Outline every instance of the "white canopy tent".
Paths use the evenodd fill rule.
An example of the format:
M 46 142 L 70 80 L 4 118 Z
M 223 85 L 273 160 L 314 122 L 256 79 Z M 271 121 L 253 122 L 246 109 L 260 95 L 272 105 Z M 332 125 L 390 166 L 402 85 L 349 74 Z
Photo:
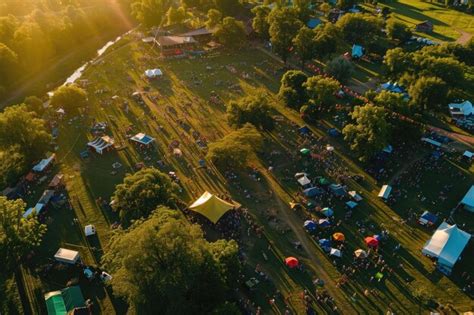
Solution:
M 383 185 L 378 195 L 378 197 L 385 199 L 389 199 L 388 198 L 390 195 L 392 188 L 391 186 L 387 185 Z
M 301 177 L 297 180 L 298 182 L 301 186 L 305 186 L 309 184 L 311 184 L 311 180 L 305 175 L 302 177 Z
M 157 69 L 149 69 L 145 71 L 145 76 L 150 79 L 152 79 L 157 78 L 162 76 L 163 74 L 161 70 L 156 68 Z
M 56 157 L 54 153 L 51 156 L 45 159 L 42 159 L 38 164 L 33 167 L 33 171 L 38 172 L 42 172 L 54 161 L 55 157 Z
M 87 144 L 90 147 L 94 149 L 97 153 L 102 154 L 109 148 L 113 147 L 114 143 L 114 139 L 108 136 L 104 136 L 97 138 Z
M 439 268 L 445 270 L 449 273 L 457 261 L 458 261 L 461 254 L 471 238 L 470 234 L 461 230 L 455 225 L 450 225 L 446 222 L 442 222 L 429 241 L 427 241 L 422 251 L 423 254 L 431 257 L 437 258 L 438 262 Z
M 54 257 L 57 261 L 66 263 L 70 264 L 74 264 L 79 260 L 80 256 L 79 252 L 72 250 L 63 248 L 59 248 L 59 249 L 54 256 Z
M 88 224 L 90 225 L 86 225 L 84 229 L 84 232 L 86 236 L 91 236 L 96 234 L 96 230 L 94 226 L 95 225 Z

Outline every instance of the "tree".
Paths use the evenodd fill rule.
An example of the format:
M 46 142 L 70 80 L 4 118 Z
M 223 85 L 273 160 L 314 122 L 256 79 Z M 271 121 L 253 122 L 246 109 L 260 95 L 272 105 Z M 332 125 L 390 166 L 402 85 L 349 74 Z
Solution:
M 386 113 L 383 107 L 380 107 L 369 104 L 362 106 L 355 106 L 351 116 L 355 123 L 351 123 L 345 126 L 343 130 L 344 139 L 349 142 L 351 150 L 355 151 L 361 161 L 366 161 L 382 150 L 388 143 L 389 131 L 390 133 L 389 125 L 386 119 Z
M 293 46 L 301 61 L 301 66 L 303 70 L 304 68 L 305 62 L 314 58 L 316 55 L 315 47 L 313 39 L 315 34 L 314 31 L 305 26 L 303 26 L 298 32 L 296 36 L 293 40 Z
M 228 290 L 238 284 L 229 280 L 240 273 L 240 265 L 238 261 L 238 244 L 233 240 L 228 241 L 222 240 L 212 244 L 206 241 L 199 225 L 189 223 L 181 212 L 160 207 L 146 220 L 138 221 L 125 231 L 118 231 L 111 239 L 109 248 L 102 261 L 114 278 L 110 281 L 114 293 L 126 299 L 136 314 L 211 314 L 215 308 L 220 307 L 224 304 Z
M 271 10 L 268 6 L 261 5 L 255 7 L 251 10 L 254 15 L 255 15 L 252 21 L 252 27 L 257 34 L 258 34 L 260 38 L 265 39 L 265 40 L 269 38 L 269 29 L 268 16 Z
M 7 87 L 11 85 L 14 80 L 18 70 L 18 58 L 16 53 L 3 43 L 0 43 L 0 85 Z
M 339 32 L 337 28 L 331 23 L 327 23 L 322 26 L 318 26 L 315 30 L 315 35 L 313 39 L 313 46 L 316 58 L 322 59 L 336 52 L 339 39 Z
M 27 218 L 22 218 L 26 205 L 21 199 L 15 200 L 8 200 L 6 197 L 0 196 L 0 262 L 4 271 L 9 272 L 14 270 L 18 266 L 18 262 L 21 257 L 40 245 L 42 238 L 46 231 L 46 226 L 39 223 L 34 213 Z
M 336 23 L 336 26 L 340 29 L 344 37 L 349 43 L 354 44 L 365 45 L 372 41 L 376 41 L 378 35 L 380 35 L 383 23 L 380 19 L 371 15 L 358 13 L 354 14 L 352 13 L 343 15 Z
M 358 0 L 337 0 L 337 6 L 342 9 L 346 9 L 351 8 L 358 3 Z
M 19 150 L 18 146 L 13 146 L 0 151 L 0 190 L 12 186 L 17 183 L 19 178 L 27 169 L 27 165 L 25 160 L 25 156 Z
M 271 107 L 268 101 L 268 97 L 263 90 L 255 93 L 255 95 L 244 97 L 237 101 L 231 101 L 227 106 L 227 119 L 232 126 L 241 127 L 246 123 L 250 123 L 256 127 L 268 130 L 272 129 L 274 124 L 273 119 L 270 113 Z
M 44 113 L 45 109 L 43 105 L 43 101 L 39 98 L 36 96 L 29 96 L 25 98 L 24 103 L 26 105 L 27 105 L 29 111 L 32 111 L 38 114 L 38 115 L 42 115 Z
M 185 7 L 181 6 L 177 8 L 171 6 L 168 10 L 166 14 L 167 22 L 169 25 L 182 23 L 186 18 L 186 12 Z
M 269 30 L 270 40 L 274 50 L 282 59 L 286 63 L 290 53 L 293 41 L 293 39 L 302 25 L 301 21 L 299 20 L 297 11 L 293 8 L 284 7 L 286 8 L 277 8 L 271 11 L 268 17 L 268 20 L 270 25 Z
M 451 57 L 441 58 L 430 58 L 428 57 L 423 61 L 421 66 L 425 69 L 422 74 L 426 76 L 433 76 L 438 77 L 444 81 L 449 87 L 457 87 L 461 86 L 464 82 L 464 73 L 465 65 L 461 63 L 455 59 Z
M 220 167 L 240 168 L 246 164 L 255 151 L 257 151 L 261 148 L 263 140 L 261 135 L 253 125 L 247 123 L 241 128 L 232 132 L 221 139 L 210 144 L 206 158 L 212 161 L 216 165 Z
M 12 49 L 18 54 L 18 61 L 20 62 L 24 69 L 28 69 L 28 71 L 34 71 L 42 68 L 53 55 L 53 46 L 49 38 L 35 21 L 25 21 L 15 30 Z
M 413 108 L 417 108 L 419 110 L 429 110 L 440 109 L 445 103 L 446 98 L 448 91 L 448 87 L 445 82 L 441 79 L 437 77 L 428 77 L 422 76 L 417 79 L 409 88 L 408 92 L 411 97 L 411 103 Z
M 305 24 L 309 21 L 312 11 L 310 7 L 311 7 L 311 0 L 293 0 L 293 5 L 297 11 L 299 20 L 304 24 Z
M 18 147 L 18 152 L 24 156 L 27 164 L 44 155 L 48 149 L 51 137 L 45 127 L 45 121 L 36 117 L 35 113 L 28 110 L 25 104 L 6 107 L 3 113 L 0 113 L 0 149 L 10 148 L 14 146 Z
M 412 34 L 411 30 L 404 23 L 396 21 L 397 20 L 391 19 L 387 22 L 386 26 L 387 34 L 389 38 L 393 40 L 397 40 L 403 43 L 407 41 L 411 38 Z
M 412 64 L 412 55 L 406 52 L 401 48 L 394 48 L 387 51 L 384 57 L 384 64 L 386 65 L 388 74 L 391 78 L 395 79 L 397 78 L 406 71 L 409 70 Z
M 405 99 L 404 95 L 400 93 L 396 93 L 384 90 L 377 94 L 374 98 L 374 102 L 377 106 L 384 107 L 399 113 L 408 114 L 408 103 Z
M 131 5 L 132 11 L 131 11 L 135 18 L 146 27 L 159 26 L 162 24 L 163 20 L 166 15 L 166 13 L 171 6 L 171 1 L 167 0 L 134 0 Z
M 119 211 L 120 218 L 122 223 L 127 226 L 134 220 L 146 217 L 159 205 L 175 206 L 177 199 L 177 194 L 178 189 L 177 185 L 173 183 L 167 175 L 154 168 L 145 168 L 135 173 L 126 175 L 122 183 L 117 185 L 112 199 L 114 202 L 114 208 Z
M 241 4 L 239 0 L 213 0 L 215 8 L 222 12 L 224 16 L 236 16 L 238 12 L 241 8 Z
M 305 103 L 307 102 L 308 98 L 306 89 L 303 85 L 306 81 L 308 77 L 304 72 L 295 70 L 289 70 L 283 75 L 278 96 L 285 104 L 285 105 L 293 108 L 298 109 Z
M 76 85 L 68 85 L 59 87 L 54 93 L 50 100 L 50 104 L 55 108 L 63 108 L 68 115 L 78 114 L 80 108 L 86 107 L 87 103 L 87 95 L 86 91 Z
M 322 76 L 314 76 L 309 78 L 304 84 L 304 88 L 305 87 L 310 98 L 316 103 L 327 109 L 332 108 L 329 106 L 334 105 L 335 101 L 335 97 L 336 93 L 340 90 L 340 84 L 338 81 L 331 78 L 327 78 Z
M 222 19 L 222 14 L 219 10 L 213 9 L 209 9 L 207 13 L 207 19 L 205 23 L 206 27 L 209 29 L 211 29 L 215 27 L 221 23 Z
M 329 62 L 326 67 L 326 72 L 335 78 L 335 79 L 344 84 L 347 83 L 352 76 L 354 72 L 354 68 L 353 63 L 340 55 Z
M 232 17 L 225 17 L 215 33 L 216 38 L 224 45 L 231 48 L 236 48 L 240 47 L 245 44 L 246 35 L 244 26 L 243 22 L 239 21 Z

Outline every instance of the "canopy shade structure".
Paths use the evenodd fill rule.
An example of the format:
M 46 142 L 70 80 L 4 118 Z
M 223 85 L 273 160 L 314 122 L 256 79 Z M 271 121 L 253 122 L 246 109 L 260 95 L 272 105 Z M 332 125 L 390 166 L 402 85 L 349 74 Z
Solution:
M 97 138 L 87 144 L 88 146 L 92 148 L 99 154 L 103 154 L 108 149 L 114 146 L 114 139 L 108 136 L 103 136 L 98 138 Z
M 330 255 L 332 256 L 341 257 L 342 255 L 341 251 L 339 249 L 331 248 L 330 251 Z
M 354 256 L 355 254 L 356 258 L 364 258 L 368 257 L 368 256 L 367 252 L 361 249 L 358 249 L 354 251 Z
M 56 156 L 54 153 L 48 158 L 44 159 L 43 159 L 36 165 L 33 167 L 33 171 L 38 172 L 42 172 L 51 165 L 54 160 Z
M 304 155 L 308 155 L 311 151 L 309 149 L 305 148 L 304 148 L 300 150 L 300 153 Z
M 438 218 L 437 217 L 437 216 L 425 210 L 418 220 L 418 222 L 422 225 L 431 225 L 435 224 Z
M 466 150 L 463 154 L 463 157 L 469 159 L 469 160 L 473 158 L 474 157 L 474 153 Z
M 337 232 L 333 234 L 333 239 L 337 241 L 345 241 L 345 237 L 343 233 Z
M 379 245 L 379 241 L 374 237 L 369 236 L 370 237 L 366 237 L 364 240 L 367 246 L 372 247 L 377 247 Z
M 305 186 L 311 184 L 311 180 L 305 175 L 301 177 L 297 180 L 298 182 L 301 186 Z
M 312 187 L 305 189 L 303 192 L 306 197 L 314 197 L 323 193 L 321 190 L 316 187 Z
M 474 212 L 474 184 L 468 191 L 461 201 L 461 203 L 467 211 Z
M 385 199 L 389 199 L 388 198 L 390 195 L 392 188 L 391 186 L 387 185 L 383 185 L 378 195 L 378 197 Z
M 45 300 L 47 308 L 48 315 L 65 315 L 77 308 L 85 307 L 85 301 L 79 286 L 72 286 L 59 291 L 55 291 L 45 294 Z
M 461 254 L 471 238 L 470 234 L 461 230 L 455 225 L 450 225 L 444 221 L 434 233 L 432 237 L 426 243 L 422 250 L 422 254 L 439 259 L 437 264 L 441 265 L 450 271 L 458 260 Z
M 422 141 L 432 145 L 436 147 L 441 147 L 442 145 L 441 143 L 432 139 L 423 137 L 422 136 L 421 141 Z
M 316 230 L 316 226 L 317 227 L 315 222 L 311 220 L 308 220 L 304 222 L 304 228 L 309 231 L 312 231 Z
M 334 211 L 330 208 L 326 207 L 327 208 L 323 208 L 321 211 L 321 215 L 322 214 L 327 217 L 332 217 L 334 215 Z
M 358 204 L 357 202 L 353 201 L 347 201 L 346 204 L 347 207 L 351 209 L 355 208 Z
M 143 133 L 139 133 L 129 139 L 140 144 L 147 145 L 148 145 L 155 141 L 155 139 L 154 138 Z
M 322 247 L 328 248 L 331 247 L 331 241 L 327 239 L 320 239 L 319 241 L 319 245 Z
M 294 268 L 298 266 L 299 264 L 299 260 L 294 257 L 288 257 L 286 258 L 285 259 L 285 264 L 290 268 Z
M 321 219 L 318 221 L 318 225 L 322 227 L 329 227 L 331 224 L 329 220 L 327 219 Z
M 90 225 L 85 226 L 84 231 L 85 235 L 87 236 L 91 236 L 96 234 L 96 230 L 94 226 L 95 225 L 88 224 Z
M 161 70 L 159 69 L 149 69 L 145 71 L 145 76 L 150 79 L 161 77 L 163 74 Z
M 59 248 L 59 249 L 54 256 L 54 257 L 57 261 L 66 263 L 70 264 L 74 264 L 79 260 L 80 256 L 79 252 L 72 250 L 63 248 Z
M 329 188 L 334 195 L 339 197 L 344 196 L 346 192 L 343 186 L 339 184 L 332 184 L 328 186 L 330 187 Z
M 64 176 L 63 174 L 56 174 L 53 178 L 48 185 L 48 188 L 55 188 L 61 185 L 62 185 Z
M 361 58 L 363 55 L 363 47 L 359 45 L 354 44 L 352 47 L 352 57 L 355 58 Z
M 463 116 L 465 117 L 474 114 L 474 109 L 472 103 L 469 101 L 463 101 L 465 102 L 457 103 L 452 103 L 448 105 L 449 109 L 450 112 L 452 116 Z
M 188 208 L 204 216 L 214 223 L 214 224 L 218 222 L 221 217 L 228 211 L 232 209 L 236 208 L 237 205 L 226 201 L 206 191 L 206 192 Z
M 30 208 L 24 212 L 26 213 L 23 214 L 23 218 L 26 218 L 33 213 L 36 213 L 34 214 L 39 215 L 44 207 L 45 205 L 41 203 L 37 203 L 34 207 Z

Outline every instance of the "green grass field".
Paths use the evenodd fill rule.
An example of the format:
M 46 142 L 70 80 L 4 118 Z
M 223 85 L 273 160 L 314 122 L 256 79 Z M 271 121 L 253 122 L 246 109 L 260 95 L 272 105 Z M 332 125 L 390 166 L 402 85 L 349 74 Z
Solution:
M 447 41 L 456 41 L 461 35 L 461 31 L 474 34 L 474 19 L 472 15 L 442 6 L 437 4 L 419 0 L 399 0 L 395 1 L 386 1 L 385 5 L 391 9 L 397 19 L 412 27 L 421 22 L 427 20 L 432 22 L 434 26 L 434 33 L 429 35 L 423 34 L 436 40 Z
M 438 274 L 429 260 L 421 255 L 420 250 L 432 231 L 413 225 L 400 225 L 406 206 L 420 210 L 430 207 L 411 196 L 403 202 L 390 208 L 376 197 L 381 184 L 366 173 L 360 164 L 355 162 L 341 139 L 328 138 L 324 130 L 335 123 L 332 117 L 322 120 L 320 125 L 311 127 L 314 134 L 325 138 L 320 143 L 331 143 L 336 149 L 331 160 L 353 174 L 362 174 L 366 179 L 360 184 L 349 179 L 348 186 L 360 192 L 365 199 L 355 211 L 352 219 L 341 223 L 339 227 L 320 232 L 325 238 L 337 231 L 344 232 L 347 240 L 345 256 L 335 265 L 302 226 L 307 217 L 320 218 L 315 212 L 290 210 L 288 205 L 298 190 L 292 174 L 304 170 L 312 176 L 323 175 L 335 181 L 326 165 L 301 158 L 297 153 L 302 147 L 311 145 L 297 135 L 295 126 L 304 124 L 297 113 L 289 110 L 278 103 L 275 96 L 283 70 L 281 64 L 258 49 L 245 49 L 233 54 L 227 53 L 192 59 L 160 60 L 156 50 L 132 37 L 123 40 L 102 58 L 100 62 L 86 70 L 83 78 L 88 80 L 89 107 L 84 116 L 61 122 L 57 169 L 65 174 L 68 193 L 73 209 L 59 208 L 50 212 L 52 217 L 45 240 L 31 266 L 24 266 L 23 276 L 33 312 L 39 312 L 43 306 L 42 293 L 64 287 L 68 279 L 64 272 L 56 271 L 48 278 L 41 276 L 37 269 L 61 246 L 79 250 L 87 264 L 98 264 L 112 232 L 111 226 L 116 220 L 116 214 L 98 205 L 97 198 L 109 200 L 115 186 L 127 172 L 132 172 L 137 162 L 157 167 L 160 160 L 164 162 L 163 171 L 176 171 L 184 187 L 183 201 L 190 202 L 206 190 L 216 193 L 229 192 L 233 198 L 247 208 L 254 221 L 264 228 L 260 239 L 252 232 L 247 236 L 247 226 L 242 227 L 243 249 L 247 255 L 246 278 L 255 276 L 254 270 L 257 263 L 270 279 L 245 294 L 268 313 L 284 313 L 283 296 L 292 312 L 299 314 L 305 312 L 301 296 L 303 289 L 314 292 L 312 281 L 315 277 L 321 278 L 343 314 L 362 313 L 383 313 L 389 308 L 398 314 L 415 314 L 420 306 L 410 293 L 421 286 L 432 292 L 437 301 L 461 311 L 473 309 L 474 302 L 462 292 L 456 281 Z M 220 171 L 211 166 L 206 170 L 198 167 L 198 161 L 206 155 L 193 140 L 190 132 L 195 131 L 210 142 L 219 139 L 231 130 L 226 121 L 224 105 L 209 103 L 210 96 L 216 92 L 224 101 L 257 92 L 262 87 L 274 102 L 275 114 L 283 117 L 273 132 L 265 133 L 265 150 L 252 161 L 252 165 L 258 172 L 259 182 L 249 176 L 251 170 L 237 171 L 238 185 L 226 179 Z M 392 239 L 381 247 L 381 252 L 395 271 L 380 282 L 368 282 L 375 271 L 360 272 L 347 284 L 339 288 L 334 284 L 341 276 L 340 268 L 351 263 L 351 253 L 355 248 L 363 247 L 363 234 L 353 225 L 357 220 L 365 223 L 371 233 L 380 233 L 381 226 L 390 231 Z M 100 156 L 94 154 L 87 160 L 81 160 L 79 154 L 92 138 L 89 129 L 93 120 L 108 122 L 108 132 L 123 149 Z M 110 291 L 97 286 L 83 284 L 82 288 L 86 297 L 94 300 L 98 314 L 125 313 L 126 307 L 113 297 Z M 435 210 L 445 211 L 455 206 L 463 192 L 473 180 L 473 169 L 447 158 L 445 169 L 447 173 L 460 169 L 467 174 L 465 180 L 456 182 L 459 190 Z M 156 148 L 150 152 L 141 152 L 128 142 L 127 134 L 144 132 L 156 138 Z M 298 257 L 305 265 L 304 271 L 290 270 L 283 265 L 283 258 L 292 255 Z M 156 67 L 163 69 L 164 79 L 150 83 L 142 77 L 144 70 Z M 336 214 L 335 222 L 344 218 L 344 204 L 336 200 L 322 200 L 332 204 Z M 83 235 L 83 226 L 94 223 L 98 232 L 97 238 L 88 240 Z M 169 143 L 178 140 L 184 156 L 176 158 L 170 150 Z M 282 294 L 272 308 L 267 301 L 277 290 Z M 139 104 L 131 96 L 134 91 L 141 91 L 144 104 Z M 396 257 L 391 258 L 393 246 L 399 242 L 403 249 Z M 331 312 L 326 307 L 313 303 L 317 313 Z M 428 184 L 421 189 L 434 193 L 439 186 Z M 436 174 L 438 180 L 453 181 L 449 174 Z M 116 174 L 112 172 L 114 161 L 123 165 Z M 461 267 L 472 273 L 473 267 L 463 262 Z M 363 292 L 367 289 L 374 291 L 367 298 Z M 302 243 L 302 249 L 295 249 L 295 241 Z M 273 172 L 266 171 L 272 160 Z M 245 188 L 250 192 L 252 198 L 246 198 Z M 426 181 L 430 184 L 434 180 L 427 175 Z M 123 104 L 126 100 L 128 104 L 128 114 Z M 397 267 L 402 261 L 404 268 Z M 465 215 L 467 221 L 473 217 Z

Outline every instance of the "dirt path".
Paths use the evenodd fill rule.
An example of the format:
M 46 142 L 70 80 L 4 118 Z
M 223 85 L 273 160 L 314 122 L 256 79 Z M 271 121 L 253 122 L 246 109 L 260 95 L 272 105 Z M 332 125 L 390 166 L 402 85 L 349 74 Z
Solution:
M 282 216 L 281 218 L 292 230 L 295 234 L 303 249 L 313 262 L 313 266 L 319 278 L 325 282 L 325 288 L 335 300 L 338 307 L 341 309 L 342 313 L 356 313 L 356 311 L 352 305 L 344 298 L 341 289 L 337 288 L 334 281 L 323 267 L 320 260 L 315 253 L 317 249 L 312 242 L 308 240 L 307 232 L 303 228 L 301 220 L 289 211 L 289 207 L 281 199 L 277 197 L 276 200 L 280 211 L 279 212 Z M 288 195 L 280 186 L 276 179 L 263 169 L 261 175 L 262 173 L 270 184 L 276 196 Z
M 467 43 L 471 39 L 473 35 L 472 34 L 462 30 L 457 30 L 461 35 L 456 41 L 457 44 L 459 44 L 463 45 Z

